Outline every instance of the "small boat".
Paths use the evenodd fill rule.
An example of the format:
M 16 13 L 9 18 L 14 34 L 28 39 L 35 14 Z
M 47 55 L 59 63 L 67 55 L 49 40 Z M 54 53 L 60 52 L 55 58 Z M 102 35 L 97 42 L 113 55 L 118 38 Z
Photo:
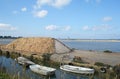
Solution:
M 31 61 L 24 57 L 17 57 L 19 58 L 15 59 L 19 64 L 27 66 L 35 64 L 35 63 Z
M 87 68 L 83 67 L 75 66 L 67 65 L 63 65 L 59 67 L 61 68 L 59 69 L 66 71 L 75 73 L 84 74 L 93 74 L 94 73 L 94 69 Z
M 31 65 L 29 66 L 31 70 L 32 71 L 39 74 L 44 75 L 54 75 L 56 70 L 55 68 L 51 68 L 49 67 L 43 66 L 36 64 L 35 65 Z

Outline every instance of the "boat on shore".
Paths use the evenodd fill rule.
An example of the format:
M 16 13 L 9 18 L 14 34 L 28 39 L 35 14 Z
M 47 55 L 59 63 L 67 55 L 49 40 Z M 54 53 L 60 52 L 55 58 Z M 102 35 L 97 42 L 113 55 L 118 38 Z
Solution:
M 61 68 L 59 69 L 66 71 L 74 73 L 83 74 L 94 74 L 94 69 L 83 67 L 75 66 L 67 65 L 63 65 L 59 67 Z
M 19 57 L 15 59 L 18 63 L 22 65 L 27 66 L 35 64 L 35 63 L 24 57 Z
M 45 75 L 54 75 L 56 70 L 55 68 L 48 67 L 39 65 L 37 64 L 33 64 L 35 65 L 31 65 L 29 66 L 30 70 L 38 74 Z

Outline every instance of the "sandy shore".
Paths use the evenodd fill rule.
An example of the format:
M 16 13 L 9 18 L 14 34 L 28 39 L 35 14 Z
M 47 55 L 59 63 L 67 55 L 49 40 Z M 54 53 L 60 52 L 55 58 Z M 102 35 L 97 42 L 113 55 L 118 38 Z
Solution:
M 79 50 L 76 50 L 70 53 L 64 54 L 55 54 L 52 56 L 52 60 L 58 61 L 62 61 L 61 60 L 64 55 L 69 55 L 69 57 L 67 61 L 71 61 L 74 56 L 78 56 L 82 58 L 83 61 L 88 62 L 91 64 L 94 64 L 96 62 L 101 62 L 106 64 L 113 65 L 113 66 L 117 64 L 120 64 L 120 53 L 108 53 L 93 51 Z

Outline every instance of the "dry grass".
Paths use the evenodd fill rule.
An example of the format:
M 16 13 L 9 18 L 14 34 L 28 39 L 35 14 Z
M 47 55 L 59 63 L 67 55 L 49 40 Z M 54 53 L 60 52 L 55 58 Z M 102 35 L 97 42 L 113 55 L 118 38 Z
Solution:
M 54 53 L 54 49 L 55 51 L 54 46 L 54 39 L 52 38 L 22 38 L 18 39 L 7 45 L 6 46 L 5 48 L 16 51 L 19 51 L 17 50 L 21 51 L 30 52 L 28 53 L 33 52 L 35 54 L 51 53 Z

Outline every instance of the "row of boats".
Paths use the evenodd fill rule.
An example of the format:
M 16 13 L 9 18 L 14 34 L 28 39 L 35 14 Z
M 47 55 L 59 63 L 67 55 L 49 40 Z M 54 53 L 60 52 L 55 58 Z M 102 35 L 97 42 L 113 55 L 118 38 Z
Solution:
M 55 74 L 56 69 L 54 68 L 44 66 L 36 64 L 33 62 L 24 57 L 19 57 L 15 59 L 18 63 L 22 65 L 29 66 L 30 70 L 36 73 L 43 75 L 51 75 Z M 85 74 L 93 74 L 94 73 L 94 69 L 82 67 L 69 65 L 63 65 L 59 67 L 61 68 L 60 69 L 65 71 L 74 73 Z

